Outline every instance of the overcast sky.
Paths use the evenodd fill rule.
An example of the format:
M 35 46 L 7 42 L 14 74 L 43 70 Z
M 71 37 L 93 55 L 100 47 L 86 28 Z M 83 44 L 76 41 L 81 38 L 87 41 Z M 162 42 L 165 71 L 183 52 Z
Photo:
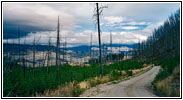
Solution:
M 63 37 L 67 37 L 68 46 L 71 42 L 70 46 L 78 45 L 89 44 L 90 40 L 91 32 L 93 35 L 93 44 L 98 44 L 98 37 L 97 28 L 94 21 L 93 17 L 95 5 L 94 3 L 3 3 L 3 25 L 4 29 L 9 30 L 13 27 L 20 27 L 20 29 L 30 29 L 27 35 L 21 38 L 22 43 L 25 37 L 27 43 L 32 43 L 34 36 L 36 37 L 36 40 L 40 39 L 39 43 L 43 44 L 47 44 L 48 40 L 48 37 L 52 37 L 51 40 L 54 44 L 56 41 L 56 33 L 58 15 L 60 18 L 60 25 L 61 23 L 60 30 L 61 30 L 60 34 L 62 38 L 63 43 Z M 173 13 L 180 8 L 179 3 L 103 3 L 99 6 L 106 6 L 109 8 L 104 8 L 101 16 L 100 17 L 101 28 L 102 34 L 102 43 L 109 43 L 110 30 L 112 32 L 113 38 L 113 43 L 120 43 L 129 44 L 136 43 L 140 40 L 146 40 L 148 36 L 152 33 L 153 29 L 159 26 Z M 9 39 L 9 42 L 17 42 L 17 39 Z M 5 34 L 17 34 L 17 31 L 9 33 L 2 33 Z

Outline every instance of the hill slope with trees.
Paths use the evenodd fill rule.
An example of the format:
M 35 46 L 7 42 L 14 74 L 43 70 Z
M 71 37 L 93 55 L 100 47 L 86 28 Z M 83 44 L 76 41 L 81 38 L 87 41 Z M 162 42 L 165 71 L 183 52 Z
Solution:
M 179 91 L 180 93 L 180 9 L 179 9 L 166 20 L 163 25 L 153 31 L 153 35 L 149 37 L 148 38 L 147 40 L 140 43 L 138 45 L 135 49 L 133 55 L 134 53 L 134 59 L 138 59 L 141 61 L 150 62 L 156 65 L 160 65 L 161 66 L 161 70 L 157 76 L 152 84 L 155 89 L 160 96 L 180 96 Z

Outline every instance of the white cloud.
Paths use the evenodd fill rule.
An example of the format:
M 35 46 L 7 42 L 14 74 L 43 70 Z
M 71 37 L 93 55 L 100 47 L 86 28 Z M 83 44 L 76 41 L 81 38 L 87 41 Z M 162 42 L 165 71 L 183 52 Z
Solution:
M 151 35 L 151 34 L 154 29 L 155 28 L 159 27 L 162 23 L 161 21 L 161 23 L 153 24 L 149 25 L 149 26 L 142 30 L 136 31 L 130 31 L 116 32 L 112 32 L 112 35 L 113 43 L 120 43 L 127 44 L 138 43 L 140 39 L 140 41 L 142 41 L 146 40 L 149 35 Z M 98 33 L 91 30 L 86 30 L 82 32 L 77 33 L 72 31 L 65 30 L 61 30 L 60 35 L 61 39 L 61 43 L 64 43 L 65 41 L 65 37 L 67 37 L 66 40 L 68 45 L 66 46 L 72 46 L 85 45 L 89 45 L 90 43 L 90 37 L 92 32 L 92 39 L 93 45 L 98 45 Z M 48 44 L 48 40 L 50 36 L 51 38 L 52 44 L 55 45 L 56 43 L 56 38 L 57 34 L 56 31 L 40 31 L 42 32 L 30 33 L 26 36 L 26 41 L 28 44 L 32 44 L 35 36 L 37 42 L 39 39 L 39 43 L 37 44 Z M 101 36 L 102 44 L 105 43 L 110 43 L 110 32 L 102 32 Z M 15 42 L 16 44 L 18 40 L 19 39 L 8 39 L 9 43 Z M 23 43 L 24 42 L 24 38 L 21 38 L 21 42 Z M 6 43 L 6 40 L 3 41 Z
M 149 20 L 157 23 L 158 22 L 167 18 L 167 16 L 174 12 L 179 8 L 180 8 L 180 3 L 109 3 L 108 5 L 108 9 L 103 10 L 104 17 L 105 16 L 123 16 L 130 17 L 136 20 L 142 20 L 149 21 Z
M 92 24 L 92 18 L 93 12 L 95 5 L 94 3 L 61 3 L 57 2 L 59 3 L 3 3 L 3 18 L 9 21 L 13 21 L 22 25 L 31 25 L 37 27 L 54 30 L 56 25 L 57 20 L 57 16 L 60 15 L 61 19 L 60 19 L 65 29 L 71 29 L 76 28 L 78 27 L 77 23 Z M 135 21 L 140 20 L 140 23 L 135 22 L 131 22 L 132 25 L 136 24 L 145 25 L 144 21 L 150 20 L 154 22 L 158 22 L 165 19 L 169 15 L 180 7 L 179 3 L 101 3 L 105 5 L 107 4 L 108 8 L 103 10 L 103 14 L 101 18 L 101 20 L 107 20 L 110 24 L 114 23 L 123 22 L 127 18 L 131 18 L 135 20 Z
M 118 29 L 131 30 L 140 29 L 140 26 L 146 25 L 150 25 L 150 22 L 140 21 L 135 21 L 134 19 L 125 17 L 121 17 L 107 16 L 108 17 L 104 17 L 104 21 L 105 23 L 103 24 L 109 28 Z
M 107 17 L 104 17 L 104 21 L 105 20 L 110 24 L 119 23 L 125 20 L 127 18 L 123 17 L 118 17 L 111 16 Z
M 47 44 L 48 40 L 48 37 L 52 37 L 52 43 L 55 44 L 56 40 L 55 35 L 56 37 L 57 20 L 57 16 L 60 15 L 61 31 L 61 37 L 68 37 L 66 42 L 70 43 L 70 46 L 76 45 L 89 44 L 91 32 L 93 35 L 93 44 L 98 44 L 98 34 L 92 30 L 88 30 L 88 25 L 91 25 L 94 6 L 94 4 L 82 3 L 3 3 L 3 21 L 8 21 L 12 24 L 13 22 L 15 26 L 20 25 L 27 25 L 47 29 L 53 31 L 42 31 L 34 33 L 30 33 L 26 36 L 27 42 L 32 43 L 35 35 L 37 41 L 41 35 L 40 42 L 42 44 Z M 148 25 L 147 27 L 141 30 L 130 32 L 123 31 L 121 32 L 112 32 L 113 36 L 113 43 L 137 43 L 139 39 L 144 40 L 152 33 L 153 29 L 159 26 L 171 12 L 173 12 L 179 8 L 178 4 L 166 3 L 156 3 L 158 4 L 152 3 L 108 3 L 108 8 L 103 10 L 103 15 L 99 18 L 101 18 L 101 24 L 102 26 L 106 25 L 127 30 L 132 30 L 140 28 L 134 25 Z M 102 32 L 102 43 L 109 43 L 109 39 L 110 33 L 108 32 Z M 82 24 L 82 32 L 74 32 L 73 28 L 74 29 L 81 27 L 77 24 Z M 9 42 L 16 42 L 18 39 L 9 39 Z M 130 26 L 122 26 L 128 24 Z M 23 41 L 25 38 L 20 39 Z M 158 24 L 152 24 L 156 22 Z M 60 42 L 64 42 L 64 38 L 62 41 Z
M 130 30 L 139 29 L 139 27 L 131 26 L 124 26 L 122 27 L 121 28 L 121 29 Z
M 138 22 L 132 21 L 125 24 L 132 25 L 149 25 L 151 23 L 149 22 Z
M 124 17 L 118 17 L 110 16 L 106 16 L 108 17 L 104 17 L 104 21 L 108 21 L 106 22 L 107 26 L 112 26 L 112 28 L 115 24 L 119 24 L 125 20 L 127 19 Z

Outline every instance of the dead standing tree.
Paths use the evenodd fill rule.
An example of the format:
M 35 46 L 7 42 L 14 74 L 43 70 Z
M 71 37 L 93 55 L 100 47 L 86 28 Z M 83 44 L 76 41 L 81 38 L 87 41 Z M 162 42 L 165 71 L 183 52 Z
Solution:
M 20 32 L 20 28 L 18 28 L 18 45 L 20 46 Z M 20 47 L 19 48 L 18 54 L 19 52 L 18 56 L 19 56 L 18 62 L 20 63 Z
M 98 29 L 98 33 L 99 47 L 99 52 L 100 56 L 99 54 L 100 67 L 101 69 L 100 68 L 101 72 L 101 76 L 103 77 L 103 71 L 102 58 L 101 44 L 101 36 L 100 23 L 100 17 L 98 17 L 102 14 L 103 8 L 107 8 L 108 7 L 104 6 L 99 7 L 98 3 L 96 3 L 96 7 L 94 11 L 95 11 L 94 15 L 93 16 L 97 18 L 95 18 L 97 23 Z
M 91 32 L 91 36 L 90 45 L 90 59 L 92 59 L 92 34 Z
M 56 71 L 58 72 L 59 67 L 59 63 L 60 49 L 60 41 L 59 38 L 60 40 L 59 33 L 60 29 L 59 31 L 60 26 L 59 21 L 59 17 L 58 15 L 58 20 L 57 33 L 57 38 L 56 51 Z
M 60 29 L 59 17 L 58 15 L 58 19 L 57 30 L 57 37 L 56 50 L 56 78 L 58 81 L 59 84 L 60 82 L 60 81 L 59 75 L 60 77 L 59 72 L 60 56 L 60 35 L 59 37 L 60 33 L 59 35 Z
M 119 52 L 118 50 L 119 54 L 118 56 L 119 58 L 118 57 L 119 63 L 120 64 L 121 53 L 120 48 L 120 43 L 118 44 L 118 48 Z
M 66 54 L 65 58 L 66 57 L 65 59 L 67 63 L 67 38 L 65 36 L 65 46 L 64 44 L 65 48 L 64 46 L 65 50 L 65 56 Z
M 12 45 L 10 56 L 11 54 L 10 65 L 10 72 L 12 72 L 13 68 L 14 65 L 15 67 L 14 63 L 15 65 L 15 49 L 14 51 L 15 46 L 14 39 L 12 42 L 14 43 L 12 44 L 13 46 Z
M 105 58 L 104 47 L 104 41 L 103 43 L 102 48 L 103 60 L 104 65 L 105 63 L 105 59 L 104 56 Z
M 7 49 L 7 71 L 10 71 L 10 67 L 11 59 L 11 53 L 8 47 Z M 9 39 L 7 36 L 7 46 L 9 46 L 8 38 Z
M 113 59 L 112 58 L 112 34 L 110 30 L 110 61 L 111 63 Z
M 24 77 L 25 79 L 26 71 L 26 61 L 25 54 L 26 52 L 25 47 L 26 42 L 26 38 L 25 36 L 24 42 L 24 46 L 23 47 L 25 51 L 23 51 L 22 62 L 22 64 L 24 72 Z
M 47 53 L 43 51 L 43 55 L 42 60 L 43 58 L 42 67 L 43 68 L 44 68 L 47 56 L 48 56 L 48 53 Z
M 49 74 L 49 70 L 50 60 L 50 56 L 51 54 L 50 49 L 51 39 L 49 37 L 48 46 L 47 59 L 47 71 Z
M 33 45 L 32 50 L 33 48 L 33 69 L 32 67 L 33 77 L 35 74 L 35 69 L 34 71 L 36 62 L 35 59 L 35 52 L 36 54 L 35 47 L 36 45 L 39 41 L 41 37 L 36 41 L 35 40 L 35 34 L 34 36 Z
M 35 63 L 35 35 L 34 35 L 33 48 L 33 70 L 32 68 L 33 75 L 34 77 L 35 71 L 34 73 Z
M 7 71 L 9 68 L 9 49 L 7 48 L 7 61 L 6 63 L 7 67 Z M 7 45 L 8 47 L 9 42 L 8 44 L 8 36 L 7 39 L 7 43 L 6 41 Z
M 63 64 L 65 65 L 65 61 L 67 61 L 66 57 L 67 59 L 66 54 L 66 47 L 67 43 L 66 38 L 65 36 L 65 41 L 63 45 L 63 61 L 64 63 Z

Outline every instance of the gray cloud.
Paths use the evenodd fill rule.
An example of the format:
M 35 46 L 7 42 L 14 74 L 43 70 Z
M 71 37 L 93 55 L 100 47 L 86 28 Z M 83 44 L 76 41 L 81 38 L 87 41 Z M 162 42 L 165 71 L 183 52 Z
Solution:
M 148 36 L 152 33 L 153 29 L 158 27 L 163 23 L 156 23 L 158 24 L 153 24 L 142 30 L 136 31 L 118 32 L 112 32 L 113 42 L 113 43 L 117 43 L 130 44 L 139 42 L 139 40 L 142 41 L 146 40 Z M 93 45 L 98 45 L 98 33 L 91 30 L 86 30 L 78 33 L 76 32 L 65 30 L 61 30 L 60 34 L 61 40 L 60 42 L 63 43 L 65 42 L 65 36 L 68 46 L 88 45 L 90 44 L 90 38 L 92 32 L 93 41 Z M 51 41 L 54 46 L 56 44 L 56 40 L 57 32 L 55 31 L 41 31 L 39 32 L 33 33 L 29 33 L 26 37 L 21 38 L 21 43 L 24 43 L 24 39 L 26 38 L 27 45 L 28 44 L 32 44 L 35 36 L 35 40 L 38 41 L 39 39 L 39 43 L 37 44 L 48 44 L 48 39 L 51 38 Z M 101 36 L 102 40 L 102 43 L 110 43 L 110 32 L 102 32 Z M 8 39 L 9 43 L 15 42 L 13 43 L 18 43 L 18 39 Z M 6 40 L 3 41 L 6 42 Z
M 66 29 L 70 30 L 78 27 L 80 26 L 76 25 L 76 21 L 75 17 L 69 14 L 59 10 L 54 9 L 51 7 L 43 4 L 31 3 L 6 3 L 4 4 L 3 5 L 3 21 L 7 21 L 16 23 L 17 27 L 19 25 L 24 25 L 37 27 L 42 28 L 49 30 L 54 30 L 56 29 L 57 21 L 57 17 L 60 16 L 60 21 L 62 29 Z M 10 22 L 9 24 L 11 24 Z
M 91 3 L 3 3 L 3 22 L 8 22 L 8 25 L 14 26 L 18 26 L 20 25 L 28 27 L 34 27 L 39 28 L 43 30 L 32 33 L 30 32 L 26 37 L 28 43 L 32 43 L 34 36 L 38 39 L 41 37 L 39 43 L 43 44 L 47 44 L 48 40 L 48 37 L 52 37 L 52 42 L 54 43 L 56 42 L 55 35 L 56 37 L 57 20 L 57 16 L 60 15 L 61 31 L 61 37 L 68 37 L 67 39 L 68 43 L 73 44 L 89 44 L 90 38 L 90 34 L 93 33 L 93 43 L 98 45 L 98 33 L 93 30 L 88 30 L 87 27 L 93 23 L 92 17 L 95 4 Z M 101 25 L 107 25 L 106 19 L 110 25 L 117 23 L 119 24 L 140 25 L 148 25 L 147 27 L 141 30 L 128 32 L 124 31 L 118 32 L 113 32 L 113 43 L 136 43 L 139 39 L 144 40 L 152 33 L 153 29 L 159 26 L 169 15 L 181 6 L 177 3 L 103 3 L 103 5 L 108 5 L 108 8 L 103 10 L 103 15 L 101 15 Z M 109 31 L 102 31 L 102 42 L 109 43 Z M 120 28 L 127 29 L 133 29 L 138 27 L 125 26 Z M 16 39 L 10 39 L 9 42 L 16 42 Z M 80 29 L 82 30 L 78 32 L 74 30 Z M 23 40 L 25 38 L 22 38 L 22 42 Z

